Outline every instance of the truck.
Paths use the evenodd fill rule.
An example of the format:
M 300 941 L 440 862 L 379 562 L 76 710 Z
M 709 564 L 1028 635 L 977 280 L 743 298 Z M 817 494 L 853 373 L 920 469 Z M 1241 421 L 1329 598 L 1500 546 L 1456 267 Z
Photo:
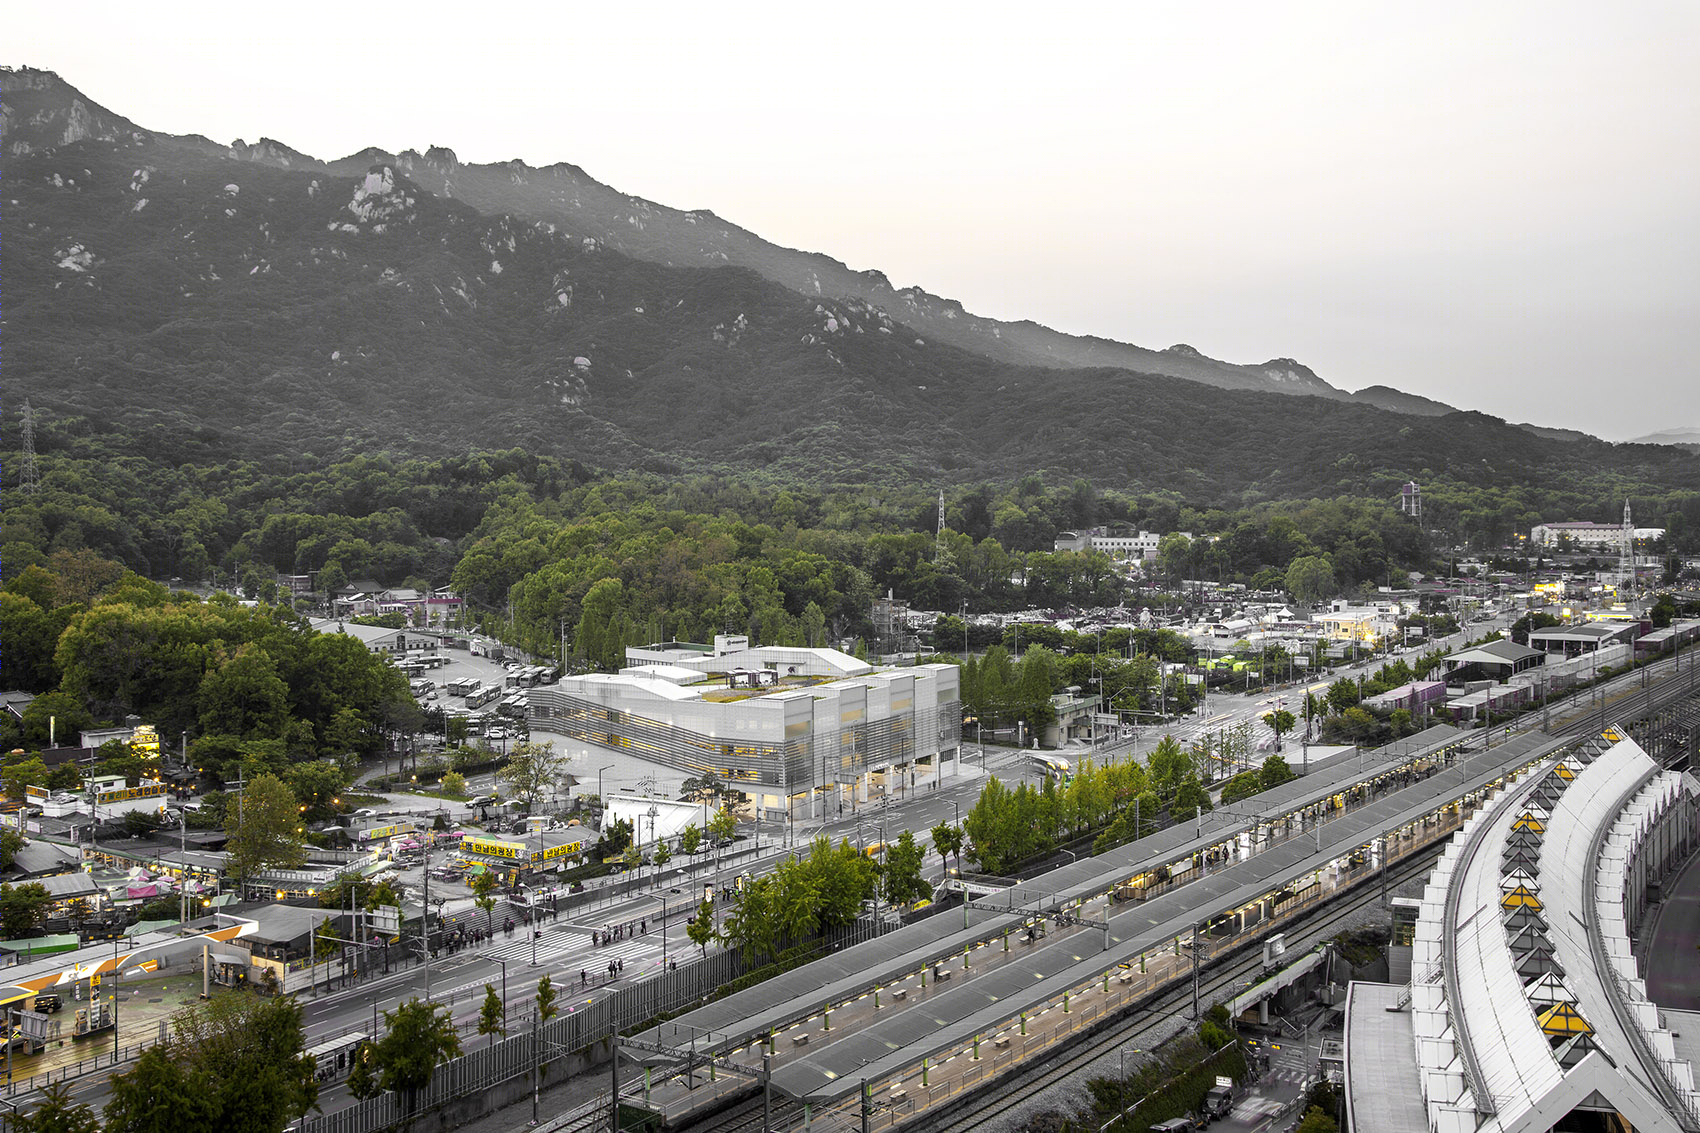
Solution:
M 1229 1115 L 1233 1109 L 1235 1088 L 1233 1079 L 1228 1076 L 1219 1075 L 1215 1077 L 1213 1086 L 1206 1093 L 1201 1109 L 1201 1116 L 1206 1123 Z

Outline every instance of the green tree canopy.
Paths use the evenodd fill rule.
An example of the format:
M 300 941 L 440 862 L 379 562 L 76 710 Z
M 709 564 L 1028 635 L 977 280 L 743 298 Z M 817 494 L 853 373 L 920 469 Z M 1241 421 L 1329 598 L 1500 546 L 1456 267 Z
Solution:
M 385 1034 L 372 1045 L 373 1066 L 381 1088 L 397 1091 L 407 1099 L 407 1109 L 411 1110 L 418 1093 L 428 1085 L 437 1065 L 461 1054 L 461 1046 L 449 1009 L 439 1004 L 423 1001 L 415 997 L 384 1013 Z
M 257 871 L 268 867 L 296 868 L 305 860 L 298 803 L 287 785 L 273 775 L 265 772 L 247 783 L 240 804 L 231 803 L 226 806 L 227 852 L 227 868 L 244 880 Z

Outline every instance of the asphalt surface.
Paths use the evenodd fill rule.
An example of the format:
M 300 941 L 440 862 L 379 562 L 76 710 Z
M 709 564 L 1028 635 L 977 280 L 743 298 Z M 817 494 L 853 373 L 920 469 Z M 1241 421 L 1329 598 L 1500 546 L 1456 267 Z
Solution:
M 1673 881 L 1657 918 L 1652 938 L 1643 958 L 1649 998 L 1662 1007 L 1677 1010 L 1700 1010 L 1700 964 L 1695 963 L 1696 948 L 1700 945 L 1700 857 L 1696 857 Z

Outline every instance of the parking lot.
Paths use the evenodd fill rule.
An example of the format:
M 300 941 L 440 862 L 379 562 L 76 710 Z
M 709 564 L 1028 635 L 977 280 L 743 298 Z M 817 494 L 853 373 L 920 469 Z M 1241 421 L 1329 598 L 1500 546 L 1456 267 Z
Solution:
M 525 732 L 522 723 L 517 729 L 511 719 L 503 723 L 496 708 L 501 695 L 511 691 L 503 686 L 511 667 L 529 665 L 527 661 L 496 661 L 487 656 L 475 656 L 467 649 L 425 649 L 396 656 L 399 663 L 435 657 L 446 658 L 446 663 L 409 677 L 414 682 L 429 682 L 429 689 L 422 689 L 416 696 L 422 707 L 442 709 L 452 716 L 485 714 L 488 726 L 477 729 L 475 733 L 493 741 L 499 749 L 505 741 L 511 743 Z M 479 690 L 498 689 L 498 698 L 477 708 L 468 708 L 466 696 L 449 694 L 449 686 L 470 681 L 479 681 Z

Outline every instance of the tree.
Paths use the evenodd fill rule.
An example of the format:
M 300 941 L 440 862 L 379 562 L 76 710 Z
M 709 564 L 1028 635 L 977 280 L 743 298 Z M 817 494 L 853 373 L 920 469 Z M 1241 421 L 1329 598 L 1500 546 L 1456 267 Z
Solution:
M 1261 789 L 1267 790 L 1292 780 L 1296 777 L 1285 759 L 1279 755 L 1271 755 L 1264 760 L 1259 773 Z
M 282 734 L 289 717 L 289 688 L 279 676 L 277 666 L 270 656 L 254 643 L 246 643 L 202 680 L 198 697 L 202 730 L 207 733 L 224 733 L 242 736 L 277 736 Z
M 705 898 L 700 902 L 694 917 L 689 920 L 686 929 L 686 936 L 700 948 L 705 959 L 707 946 L 716 939 L 717 933 L 714 921 L 714 907 L 710 900 Z
M 1329 688 L 1326 694 L 1327 701 L 1336 713 L 1342 713 L 1357 704 L 1360 698 L 1360 689 L 1357 682 L 1346 676 L 1335 681 Z
M 0 884 L 0 932 L 8 939 L 14 940 L 31 935 L 45 909 L 52 901 L 51 895 L 44 886 L 36 882 L 29 882 L 20 885 Z
M 942 822 L 931 829 L 930 834 L 935 849 L 940 855 L 944 866 L 948 869 L 948 854 L 956 854 L 959 872 L 960 871 L 963 840 L 963 831 L 958 827 Z
M 1295 1133 L 1338 1133 L 1338 1125 L 1335 1119 L 1319 1108 L 1313 1106 L 1305 1114 Z
M 668 845 L 664 840 L 657 843 L 652 855 L 654 864 L 658 867 L 664 866 L 671 860 L 672 854 Z
M 26 1114 L 13 1114 L 10 1119 L 10 1128 L 21 1133 L 100 1133 L 100 1121 L 92 1109 L 84 1103 L 72 1103 L 69 1084 L 62 1082 L 50 1084 L 43 1089 L 43 1099 L 33 1112 Z
M 244 880 L 254 872 L 268 867 L 297 868 L 306 858 L 300 838 L 300 812 L 294 795 L 283 782 L 267 772 L 247 783 L 240 806 L 226 806 L 227 854 L 228 868 Z
M 1225 806 L 1260 793 L 1264 789 L 1259 774 L 1255 771 L 1248 770 L 1235 775 L 1223 784 L 1220 791 L 1220 803 Z
M 681 851 L 689 855 L 697 852 L 702 840 L 702 832 L 694 822 L 686 826 L 679 836 L 679 842 Z
M 259 998 L 232 996 L 187 1008 L 173 1016 L 173 1035 L 169 1042 L 148 1049 L 128 1073 L 114 1076 L 112 1098 L 107 1108 L 108 1131 L 121 1133 L 278 1133 L 317 1104 L 318 1090 L 313 1059 L 305 1056 L 301 1009 L 291 997 Z
M 633 837 L 632 821 L 625 819 L 617 819 L 605 826 L 598 847 L 599 856 L 605 859 L 610 859 L 622 856 L 632 847 Z
M 718 805 L 724 796 L 729 793 L 725 785 L 713 773 L 686 778 L 681 785 L 681 801 L 705 802 Z
M 734 836 L 736 831 L 736 819 L 729 807 L 722 807 L 709 822 L 709 832 L 711 836 L 721 843 L 729 842 Z
M 498 775 L 511 792 L 525 801 L 528 813 L 536 813 L 540 799 L 558 784 L 569 763 L 568 757 L 555 752 L 553 742 L 527 742 L 516 745 Z
M 540 980 L 537 989 L 535 1000 L 538 1017 L 541 1021 L 546 1022 L 553 1018 L 559 1009 L 555 1006 L 558 993 L 549 974 L 545 973 Z
M 361 1100 L 367 1100 L 377 1096 L 383 1089 L 376 1061 L 376 1050 L 374 1042 L 366 1041 L 358 1044 L 351 1057 L 351 1068 L 346 1082 L 352 1096 Z
M 217 1113 L 215 1098 L 201 1087 L 191 1062 L 177 1058 L 170 1043 L 147 1047 L 129 1072 L 112 1075 L 111 1096 L 104 1110 L 106 1133 L 197 1133 L 216 1129 Z
M 1279 748 L 1282 735 L 1292 730 L 1297 722 L 1295 715 L 1290 711 L 1283 708 L 1263 715 L 1263 719 L 1269 726 L 1274 734 L 1277 748 Z
M 1194 818 L 1200 810 L 1207 812 L 1213 810 L 1213 805 L 1207 792 L 1205 792 L 1196 774 L 1188 776 L 1181 784 L 1170 807 L 1170 816 L 1173 821 L 1180 822 Z
M 93 725 L 93 717 L 81 699 L 66 691 L 54 690 L 40 694 L 24 708 L 21 719 L 25 743 L 33 747 L 45 747 L 52 743 L 65 747 L 79 732 Z
M 384 1012 L 386 1034 L 372 1046 L 373 1067 L 377 1075 L 379 1088 L 398 1091 L 407 1099 L 406 1109 L 412 1111 L 418 1093 L 428 1085 L 437 1064 L 460 1055 L 461 1046 L 452 1017 L 446 1007 L 414 997 L 394 1010 Z
M 484 869 L 473 877 L 469 887 L 473 895 L 475 905 L 487 913 L 487 925 L 493 936 L 493 909 L 496 902 L 496 892 L 498 885 L 495 875 L 490 869 Z
M 464 775 L 456 771 L 450 771 L 443 776 L 440 786 L 442 793 L 455 797 L 464 797 L 467 793 L 467 782 Z
M 43 761 L 38 757 L 33 757 L 6 764 L 1 774 L 8 797 L 14 800 L 21 801 L 25 798 L 27 786 L 39 786 L 45 783 L 49 773 Z
M 335 801 L 351 780 L 340 764 L 330 760 L 312 760 L 291 764 L 285 771 L 283 777 L 299 805 L 306 808 L 298 813 L 305 814 L 308 821 L 326 820 L 335 814 Z
M 884 894 L 886 901 L 893 906 L 904 906 L 931 897 L 932 887 L 922 876 L 924 852 L 911 831 L 905 829 L 894 844 L 887 847 L 883 872 Z
M 506 1036 L 505 1019 L 505 1006 L 493 985 L 485 984 L 486 995 L 481 1008 L 477 1033 L 490 1036 L 492 1046 L 498 1036 Z
M 1286 575 L 1286 589 L 1295 602 L 1308 606 L 1313 606 L 1337 593 L 1334 565 L 1329 556 L 1305 555 L 1293 560 L 1288 567 Z

